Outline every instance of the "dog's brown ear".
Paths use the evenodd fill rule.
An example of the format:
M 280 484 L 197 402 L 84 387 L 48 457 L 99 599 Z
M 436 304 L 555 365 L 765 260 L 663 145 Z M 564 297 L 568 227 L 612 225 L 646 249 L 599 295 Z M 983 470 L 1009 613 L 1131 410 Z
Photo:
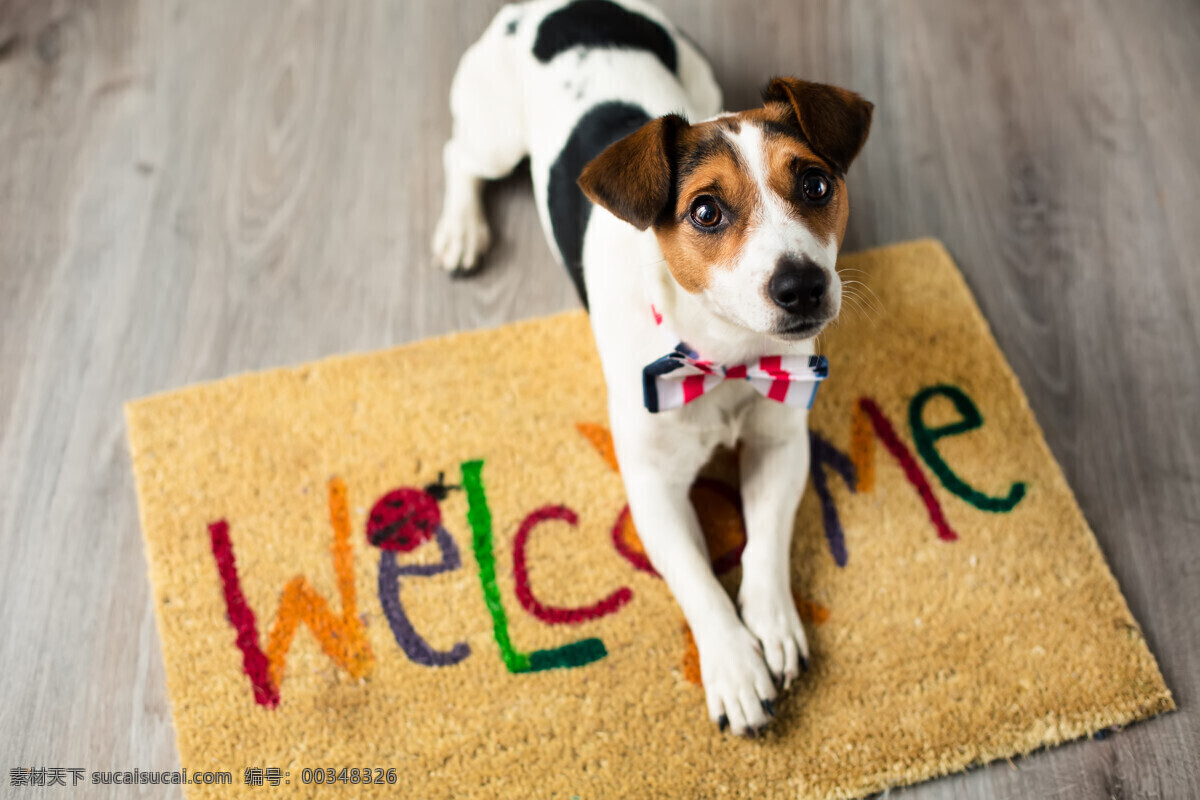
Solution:
M 651 121 L 632 133 L 612 144 L 585 166 L 577 182 L 589 199 L 640 230 L 645 230 L 658 218 L 673 196 L 673 162 L 677 135 L 689 124 L 682 117 L 672 114 Z
M 765 103 L 781 102 L 790 104 L 805 137 L 814 151 L 844 173 L 860 151 L 869 133 L 874 105 L 857 94 L 838 87 L 791 78 L 778 77 L 771 80 L 763 94 Z

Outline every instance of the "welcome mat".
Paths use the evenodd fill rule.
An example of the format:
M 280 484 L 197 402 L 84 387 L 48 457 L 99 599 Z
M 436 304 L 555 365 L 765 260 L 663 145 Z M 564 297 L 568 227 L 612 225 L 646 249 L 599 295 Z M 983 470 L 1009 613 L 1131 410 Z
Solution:
M 143 526 L 181 763 L 190 771 L 231 772 L 233 787 L 188 785 L 188 797 L 260 796 L 263 785 L 303 797 L 353 785 L 353 796 L 430 798 L 855 797 L 1082 736 L 1171 709 L 1172 698 L 1012 374 L 954 265 L 937 241 L 918 241 L 842 258 L 844 276 L 872 286 L 879 309 L 865 318 L 850 311 L 821 343 L 832 367 L 812 414 L 813 471 L 796 523 L 793 585 L 812 648 L 812 669 L 786 696 L 767 735 L 752 741 L 721 734 L 707 719 L 693 646 L 679 609 L 644 557 L 627 510 L 606 424 L 605 389 L 587 319 L 580 311 L 291 369 L 246 375 L 130 403 L 127 414 Z M 728 465 L 719 461 L 693 490 L 718 571 L 735 586 L 744 531 Z

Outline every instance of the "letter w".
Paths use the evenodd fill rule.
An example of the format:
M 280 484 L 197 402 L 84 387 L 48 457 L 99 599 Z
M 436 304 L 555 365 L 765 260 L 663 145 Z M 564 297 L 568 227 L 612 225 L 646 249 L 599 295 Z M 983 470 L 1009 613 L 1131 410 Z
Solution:
M 355 678 L 363 678 L 373 670 L 374 660 L 357 612 L 349 516 L 345 484 L 335 477 L 329 484 L 329 507 L 334 536 L 332 548 L 333 564 L 342 605 L 341 616 L 336 615 L 303 575 L 297 575 L 288 582 L 283 591 L 280 606 L 271 629 L 265 655 L 260 646 L 255 615 L 242 592 L 227 521 L 223 519 L 209 524 L 212 549 L 222 583 L 228 617 L 237 634 L 236 643 L 243 656 L 243 669 L 251 681 L 256 702 L 272 709 L 280 702 L 279 687 L 283 677 L 287 654 L 296 629 L 301 622 L 307 625 L 326 654 Z

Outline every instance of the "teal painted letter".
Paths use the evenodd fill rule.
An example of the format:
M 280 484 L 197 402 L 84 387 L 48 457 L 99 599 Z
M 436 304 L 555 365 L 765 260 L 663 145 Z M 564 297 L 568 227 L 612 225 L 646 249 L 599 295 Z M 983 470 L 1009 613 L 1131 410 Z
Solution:
M 936 448 L 936 441 L 944 437 L 966 433 L 982 426 L 983 419 L 976 406 L 964 392 L 952 385 L 936 385 L 922 390 L 910 401 L 909 418 L 913 437 L 918 451 L 928 466 L 938 477 L 945 488 L 981 510 L 996 512 L 1009 512 L 1024 498 L 1026 487 L 1023 482 L 1013 483 L 1006 497 L 993 497 L 982 493 L 960 479 L 941 457 Z M 949 398 L 962 418 L 958 421 L 938 428 L 928 428 L 924 423 L 923 414 L 926 403 L 937 394 Z

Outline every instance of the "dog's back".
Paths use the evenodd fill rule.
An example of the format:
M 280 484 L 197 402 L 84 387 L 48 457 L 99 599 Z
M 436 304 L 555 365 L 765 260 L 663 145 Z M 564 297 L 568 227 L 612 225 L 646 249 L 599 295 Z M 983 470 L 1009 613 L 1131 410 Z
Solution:
M 465 53 L 450 91 L 455 130 L 446 153 L 448 172 L 452 161 L 471 174 L 491 179 L 505 175 L 528 155 L 539 213 L 550 245 L 567 269 L 585 305 L 587 301 L 582 262 L 583 242 L 593 206 L 576 184 L 583 167 L 608 146 L 659 115 L 674 112 L 696 120 L 711 117 L 721 109 L 721 94 L 709 67 L 696 48 L 656 8 L 636 0 L 535 0 L 502 8 L 480 40 Z M 439 247 L 438 257 L 446 268 L 471 267 L 464 256 L 471 247 Z M 447 205 L 455 187 L 447 186 Z

